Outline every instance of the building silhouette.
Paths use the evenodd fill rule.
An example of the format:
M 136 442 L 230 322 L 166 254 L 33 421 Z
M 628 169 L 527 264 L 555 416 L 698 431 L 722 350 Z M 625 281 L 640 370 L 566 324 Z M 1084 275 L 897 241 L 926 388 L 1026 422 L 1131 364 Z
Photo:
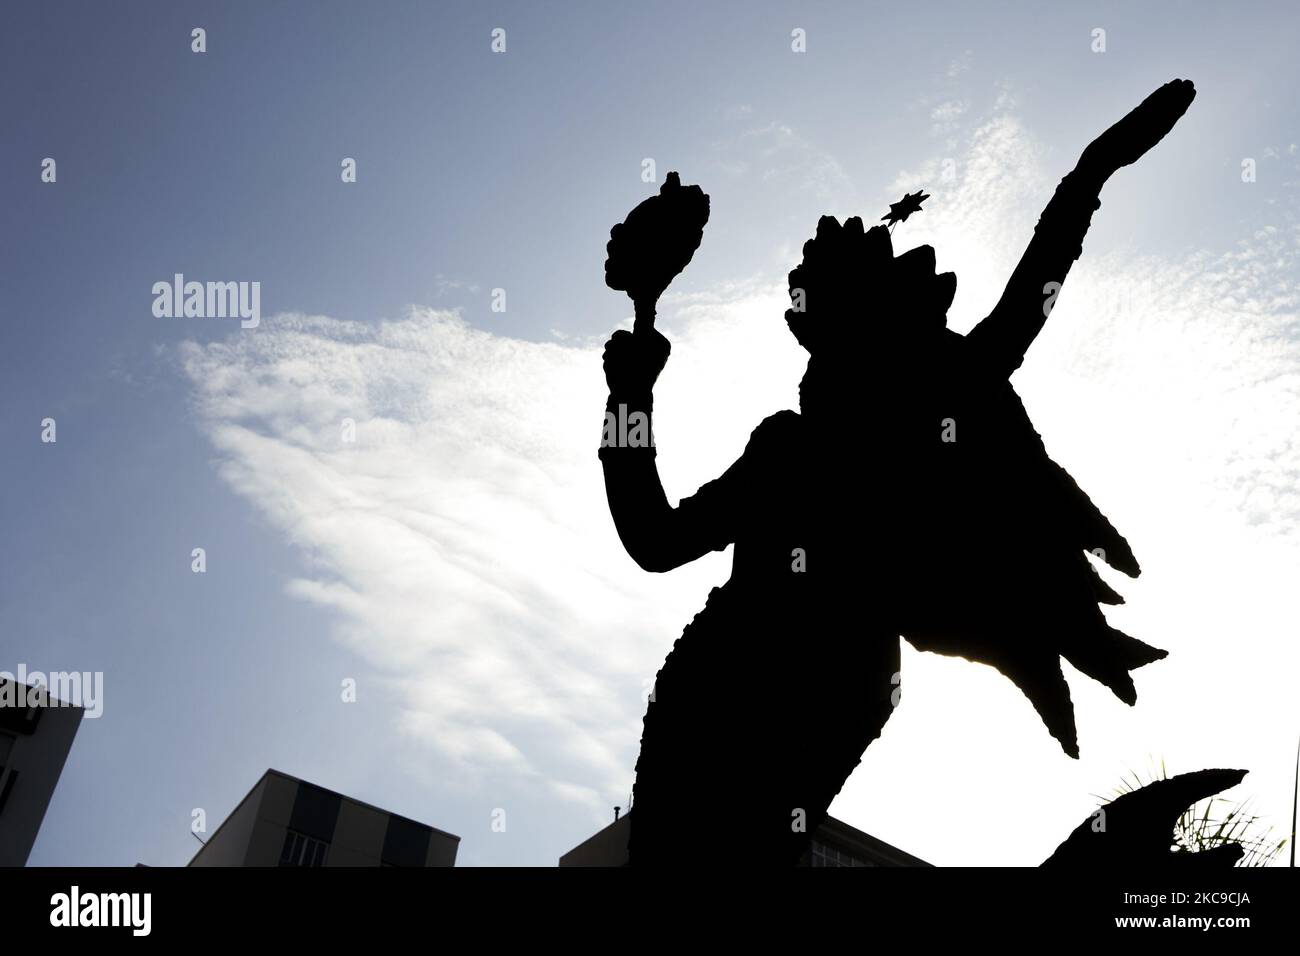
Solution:
M 268 770 L 189 862 L 189 866 L 260 867 L 326 866 L 331 867 L 454 867 L 460 837 L 356 800 L 273 769 Z
M 46 695 L 42 704 L 32 704 L 36 689 L 9 679 L 0 679 L 0 867 L 18 867 L 26 864 L 85 711 L 82 707 Z
M 828 816 L 814 833 L 810 846 L 798 865 L 816 867 L 931 866 L 924 861 L 833 817 Z M 596 867 L 614 867 L 626 865 L 628 861 L 628 842 L 632 816 L 630 811 L 560 857 L 559 866 Z M 690 865 L 695 861 L 685 860 L 683 865 Z

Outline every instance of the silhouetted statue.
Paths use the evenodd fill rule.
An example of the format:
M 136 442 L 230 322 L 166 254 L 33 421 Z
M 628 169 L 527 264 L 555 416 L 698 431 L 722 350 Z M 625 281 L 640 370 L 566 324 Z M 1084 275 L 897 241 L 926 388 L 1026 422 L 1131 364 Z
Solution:
M 1188 848 L 1174 849 L 1174 828 L 1179 818 L 1189 806 L 1241 782 L 1247 770 L 1209 769 L 1158 780 L 1118 797 L 1081 823 L 1042 865 L 1128 872 L 1130 867 L 1139 872 L 1175 865 L 1181 868 L 1217 868 L 1234 866 L 1245 854 L 1240 842 L 1229 840 L 1206 850 L 1191 853 Z
M 793 864 L 898 699 L 900 634 L 918 648 L 993 665 L 1021 688 L 1068 755 L 1078 756 L 1074 717 L 1060 657 L 1133 704 L 1132 670 L 1166 654 L 1107 625 L 1097 604 L 1122 601 L 1089 564 L 1086 551 L 1132 577 L 1140 570 L 1128 543 L 1063 468 L 1050 458 L 1007 377 L 1019 367 L 1076 257 L 1108 176 L 1142 156 L 1170 130 L 1195 96 L 1191 82 L 1176 79 L 1091 143 L 1057 189 L 995 309 L 965 337 L 945 327 L 956 276 L 935 273 L 935 251 L 924 245 L 895 256 L 887 228 L 824 216 L 790 276 L 789 328 L 811 355 L 800 389 L 800 412 L 780 411 L 758 424 L 738 461 L 673 508 L 661 484 L 647 429 L 608 429 L 601 455 L 610 510 L 627 553 L 645 570 L 663 572 L 734 543 L 733 574 L 686 628 L 660 670 L 645 718 L 635 786 L 631 862 L 679 864 L 702 853 L 715 826 L 724 825 L 729 863 Z M 670 173 L 665 186 L 611 231 L 606 282 L 633 297 L 635 331 L 617 331 L 606 345 L 607 422 L 651 421 L 653 387 L 671 347 L 653 327 L 656 300 L 697 248 L 708 213 L 708 197 Z

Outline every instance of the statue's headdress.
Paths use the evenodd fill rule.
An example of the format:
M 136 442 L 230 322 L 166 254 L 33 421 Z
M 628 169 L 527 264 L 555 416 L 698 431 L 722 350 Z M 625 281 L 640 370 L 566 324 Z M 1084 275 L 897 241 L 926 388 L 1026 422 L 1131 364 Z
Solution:
M 923 245 L 894 256 L 890 231 L 881 224 L 865 230 L 859 216 L 846 219 L 843 225 L 832 216 L 821 217 L 815 237 L 804 244 L 802 262 L 788 274 L 792 308 L 785 313 L 788 325 L 800 344 L 812 353 L 823 347 L 831 351 L 844 344 L 846 331 L 861 333 L 865 322 L 890 323 L 886 327 L 870 326 L 872 334 L 943 327 L 957 286 L 954 273 L 935 274 L 935 255 L 932 246 Z M 918 192 L 892 205 L 885 221 L 903 221 L 920 207 L 920 201 L 928 197 Z

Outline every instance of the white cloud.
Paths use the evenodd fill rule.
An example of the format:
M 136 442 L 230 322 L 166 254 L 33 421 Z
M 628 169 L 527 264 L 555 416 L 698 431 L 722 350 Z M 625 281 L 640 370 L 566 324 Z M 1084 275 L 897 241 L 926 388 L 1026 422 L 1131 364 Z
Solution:
M 961 100 L 948 100 L 931 108 L 930 117 L 932 121 L 931 134 L 938 135 L 949 133 L 958 128 L 958 123 L 969 107 L 968 102 Z
M 605 391 L 597 346 L 575 347 L 512 340 L 471 328 L 454 313 L 415 309 L 404 319 L 373 326 L 298 315 L 276 315 L 254 334 L 182 350 L 224 478 L 301 548 L 311 571 L 288 588 L 292 595 L 337 611 L 341 639 L 390 683 L 401 711 L 399 724 L 462 774 L 515 778 L 525 790 L 539 779 L 566 795 L 585 794 L 584 809 L 599 819 L 630 790 L 644 689 L 682 625 L 726 572 L 722 555 L 666 578 L 645 576 L 622 552 L 605 509 L 597 451 Z M 736 387 L 716 404 L 718 432 L 682 437 L 696 413 L 672 384 L 686 375 L 703 376 L 698 364 L 724 344 L 726 320 L 682 334 L 665 382 L 656 431 L 668 437 L 664 480 L 681 497 L 725 468 L 744 446 L 748 398 L 773 386 L 767 362 L 731 374 Z M 787 348 L 787 404 L 799 375 L 797 350 Z M 785 337 L 778 308 L 774 327 L 750 343 Z M 779 389 L 761 396 L 774 410 L 781 402 Z M 355 421 L 355 443 L 343 440 L 346 420 Z
M 722 555 L 662 577 L 642 574 L 622 553 L 607 515 L 596 454 L 604 397 L 598 345 L 523 342 L 472 328 L 452 313 L 418 309 L 402 319 L 370 325 L 297 315 L 276 316 L 254 331 L 182 351 L 202 419 L 229 483 L 302 550 L 305 571 L 290 593 L 336 610 L 340 638 L 393 688 L 396 725 L 466 786 L 511 783 L 524 798 L 539 785 L 593 825 L 630 790 L 646 681 L 728 564 Z M 1016 383 L 1048 445 L 1128 535 L 1145 567 L 1143 579 L 1121 584 L 1131 603 L 1109 615 L 1116 624 L 1172 653 L 1138 673 L 1139 703 L 1130 711 L 1089 680 L 1072 674 L 1084 760 L 1068 761 L 1013 686 L 988 668 L 906 652 L 907 698 L 834 807 L 837 814 L 916 854 L 943 863 L 1036 863 L 1127 770 L 1164 756 L 1173 771 L 1223 764 L 1254 769 L 1242 789 L 1282 823 L 1296 730 L 1289 678 L 1296 670 L 1297 473 L 1295 414 L 1299 389 L 1291 234 L 1263 233 L 1230 254 L 1170 262 L 1089 246 Z M 670 500 L 690 493 L 737 457 L 753 425 L 774 409 L 793 406 L 803 359 L 781 322 L 782 275 L 671 302 L 674 351 L 658 391 L 656 436 Z M 1055 180 L 1040 167 L 1041 149 L 1014 118 L 1002 114 L 981 126 L 927 211 L 895 234 L 899 246 L 929 241 L 961 281 L 952 324 L 965 330 L 992 305 Z M 356 421 L 356 443 L 341 441 L 341 422 Z

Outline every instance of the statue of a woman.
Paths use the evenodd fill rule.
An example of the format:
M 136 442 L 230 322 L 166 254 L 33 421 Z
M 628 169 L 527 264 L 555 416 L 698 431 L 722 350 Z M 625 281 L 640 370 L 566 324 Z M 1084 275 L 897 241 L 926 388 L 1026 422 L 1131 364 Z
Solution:
M 1104 182 L 1166 135 L 1196 95 L 1190 81 L 1176 80 L 1162 87 L 1088 146 L 1058 187 L 994 310 L 965 337 L 945 327 L 956 284 L 952 273 L 936 274 L 934 249 L 924 245 L 895 256 L 887 229 L 823 216 L 790 277 L 789 328 L 811 355 L 800 389 L 800 411 L 781 411 L 758 424 L 737 462 L 672 508 L 658 476 L 652 444 L 612 441 L 600 450 L 610 510 L 627 553 L 645 570 L 663 572 L 734 543 L 733 573 L 686 628 L 660 670 L 645 718 L 634 795 L 630 859 L 635 865 L 690 862 L 725 827 L 728 862 L 793 865 L 866 748 L 880 733 L 898 699 L 900 634 L 918 648 L 991 664 L 1020 686 L 1067 754 L 1078 756 L 1074 718 L 1061 657 L 1132 705 L 1137 695 L 1129 672 L 1166 654 L 1109 626 L 1097 605 L 1122 601 L 1092 568 L 1087 553 L 1132 577 L 1140 571 L 1129 545 L 1063 468 L 1050 459 L 1008 380 L 1039 331 L 1080 248 Z M 628 291 L 636 305 L 636 330 L 615 332 L 604 350 L 610 413 L 652 417 L 652 388 L 669 355 L 669 342 L 652 327 L 656 299 L 693 253 L 707 215 L 707 196 L 672 177 L 664 190 L 612 231 L 606 272 L 611 285 Z

